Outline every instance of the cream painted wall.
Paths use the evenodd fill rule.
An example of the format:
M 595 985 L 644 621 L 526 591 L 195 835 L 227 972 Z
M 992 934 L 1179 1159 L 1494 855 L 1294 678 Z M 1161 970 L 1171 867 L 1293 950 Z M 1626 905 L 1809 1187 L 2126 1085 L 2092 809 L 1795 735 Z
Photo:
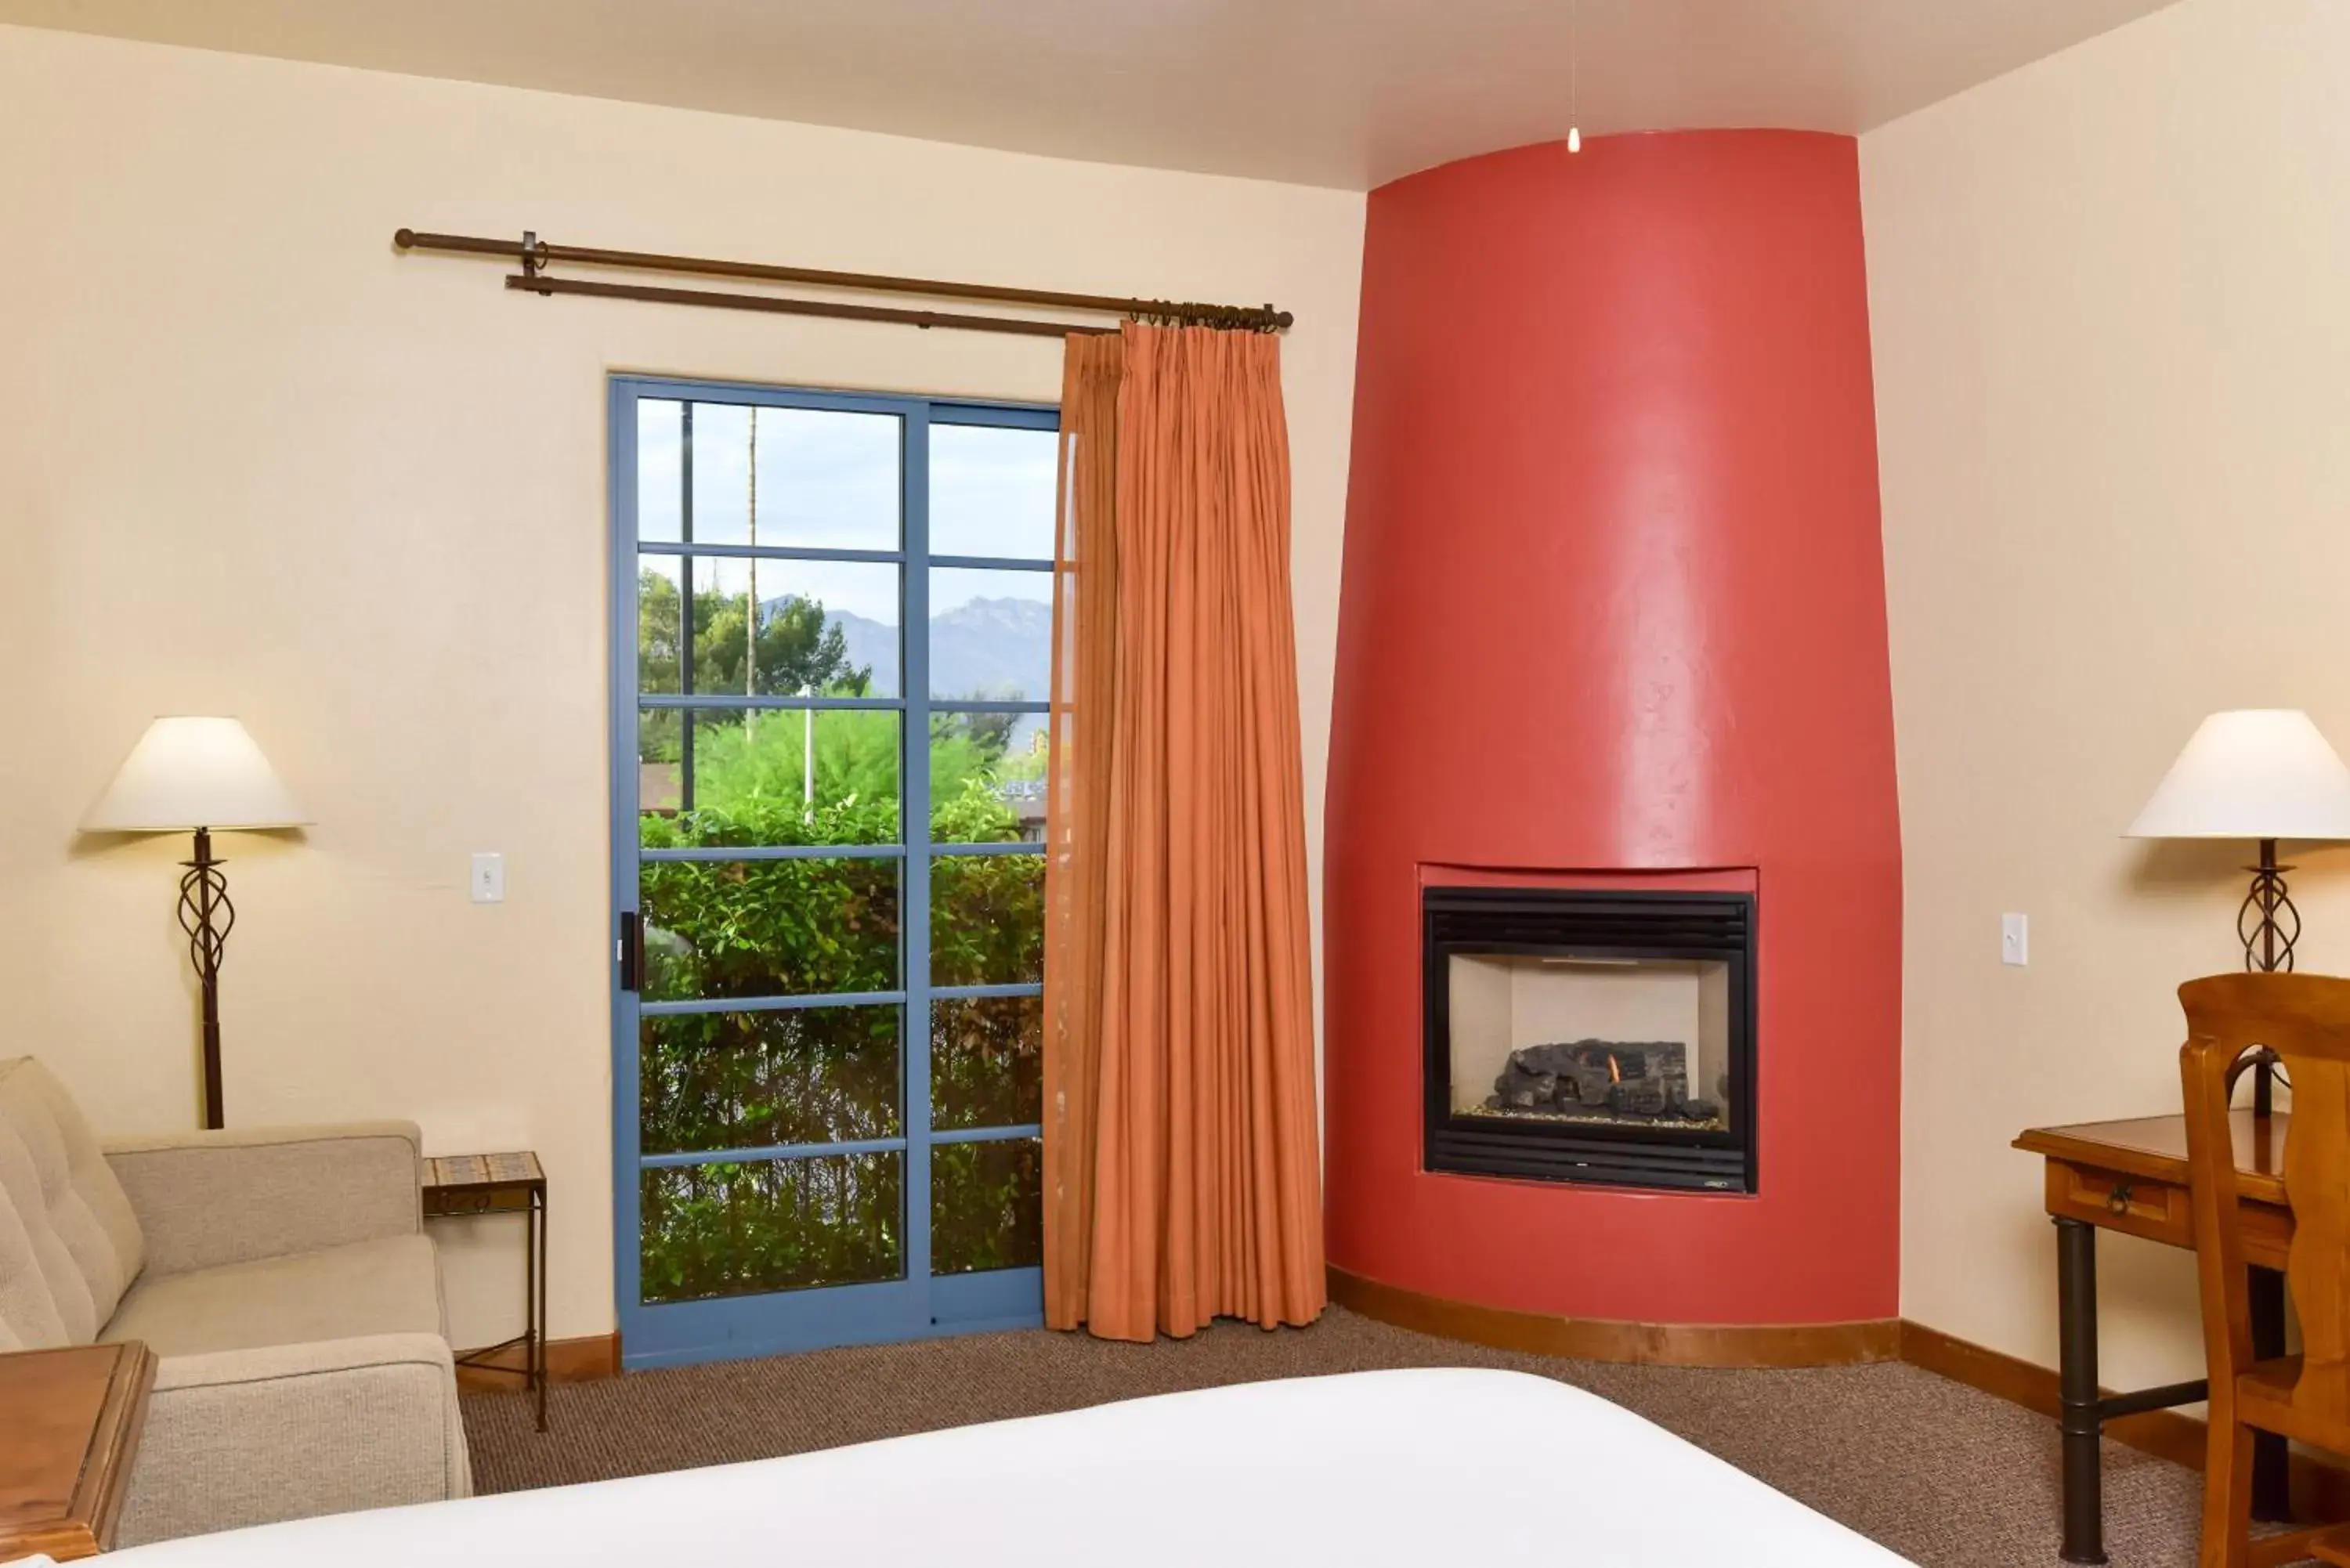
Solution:
M 1861 141 L 1907 882 L 1903 1313 L 1913 1320 L 2051 1366 L 2056 1355 L 2053 1247 L 2034 1159 L 2006 1147 L 2024 1126 L 2176 1110 L 2178 981 L 2241 965 L 2230 934 L 2248 846 L 2142 846 L 2118 836 L 2204 712 L 2229 706 L 2304 706 L 2339 746 L 2350 746 L 2350 130 L 2338 109 L 2350 74 L 2350 8 L 2329 0 L 2190 0 L 1866 136 Z M 2196 1375 L 2201 1366 L 2189 1260 L 2144 1242 L 2107 1239 L 2101 1249 L 2106 1380 L 2126 1387 Z M 2350 853 L 2296 848 L 2304 970 L 2350 973 Z M 1997 923 L 2007 909 L 2032 916 L 2030 967 L 2001 966 Z
M 175 842 L 77 845 L 73 825 L 153 712 L 237 712 L 318 821 L 303 841 L 226 840 L 240 919 L 224 970 L 228 1111 L 238 1124 L 390 1115 L 416 1117 L 435 1148 L 535 1144 L 553 1175 L 553 1334 L 598 1334 L 613 1324 L 609 1213 L 604 377 L 615 369 L 797 384 L 1052 400 L 1059 389 L 1055 342 L 507 295 L 492 264 L 395 254 L 399 225 L 892 272 L 1211 300 L 1275 300 L 1299 317 L 1283 348 L 1295 476 L 1294 559 L 1315 889 L 1365 202 L 1360 194 L 1035 158 L 800 126 L 0 27 L 0 649 L 9 737 L 0 750 L 0 1050 L 48 1059 L 104 1131 L 192 1125 L 192 987 L 171 909 Z M 455 1337 L 474 1344 L 508 1331 L 519 1286 L 505 1237 L 453 1244 Z M 507 901 L 468 903 L 468 852 L 506 854 Z

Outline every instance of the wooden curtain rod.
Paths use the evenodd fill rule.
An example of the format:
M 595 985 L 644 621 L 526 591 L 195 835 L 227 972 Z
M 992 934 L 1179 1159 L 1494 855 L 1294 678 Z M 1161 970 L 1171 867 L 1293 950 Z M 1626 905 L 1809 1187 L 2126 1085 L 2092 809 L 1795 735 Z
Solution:
M 1247 307 L 1011 288 L 935 280 L 548 244 L 527 231 L 519 241 L 428 233 L 401 228 L 393 236 L 398 248 L 515 258 L 523 271 L 505 279 L 507 288 L 549 296 L 576 295 L 1035 336 L 1109 332 L 1115 327 L 715 291 L 552 278 L 542 270 L 556 261 L 622 269 L 754 279 L 764 282 L 1033 306 L 1241 330 L 1280 331 L 1294 324 L 1293 314 L 1271 306 Z

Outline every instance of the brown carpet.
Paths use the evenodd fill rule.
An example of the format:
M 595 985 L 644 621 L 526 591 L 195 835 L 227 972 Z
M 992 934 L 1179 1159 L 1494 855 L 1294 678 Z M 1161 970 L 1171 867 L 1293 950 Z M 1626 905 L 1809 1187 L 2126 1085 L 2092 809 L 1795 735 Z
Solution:
M 1335 1308 L 1315 1327 L 1274 1333 L 1221 1324 L 1191 1341 L 1133 1347 L 1035 1330 L 639 1373 L 553 1389 L 550 1434 L 536 1435 L 523 1395 L 470 1394 L 463 1403 L 479 1490 L 495 1492 L 795 1453 L 924 1430 L 1222 1384 L 1386 1367 L 1465 1366 L 1530 1371 L 1588 1389 L 1638 1412 L 1928 1568 L 2044 1568 L 2056 1563 L 2058 1436 L 2053 1421 L 1901 1363 L 1839 1369 L 1734 1372 L 1622 1366 L 1493 1351 L 1409 1333 Z M 2106 1466 L 2106 1544 L 2114 1568 L 2170 1568 L 2192 1563 L 2199 1478 L 2173 1464 L 2108 1443 Z

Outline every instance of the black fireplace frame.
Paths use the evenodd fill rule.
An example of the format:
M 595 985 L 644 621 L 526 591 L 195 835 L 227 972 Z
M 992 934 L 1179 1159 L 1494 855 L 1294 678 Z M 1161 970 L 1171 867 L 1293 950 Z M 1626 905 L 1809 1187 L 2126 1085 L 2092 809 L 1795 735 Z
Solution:
M 1430 1172 L 1731 1194 L 1757 1192 L 1755 896 L 1741 892 L 1431 885 L 1422 888 L 1424 1168 Z M 1451 1109 L 1450 960 L 1454 953 L 1723 961 L 1729 966 L 1729 1127 L 1714 1130 L 1455 1116 Z

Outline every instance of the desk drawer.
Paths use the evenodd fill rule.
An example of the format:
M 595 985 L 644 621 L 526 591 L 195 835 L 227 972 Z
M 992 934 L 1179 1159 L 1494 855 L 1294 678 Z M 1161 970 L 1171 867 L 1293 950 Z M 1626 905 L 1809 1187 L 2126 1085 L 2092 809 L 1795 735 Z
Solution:
M 2106 1228 L 2181 1247 L 2193 1247 L 2193 1234 L 2189 1189 L 2184 1186 L 2051 1158 L 2046 1166 L 2046 1207 L 2050 1215 L 2074 1218 Z

